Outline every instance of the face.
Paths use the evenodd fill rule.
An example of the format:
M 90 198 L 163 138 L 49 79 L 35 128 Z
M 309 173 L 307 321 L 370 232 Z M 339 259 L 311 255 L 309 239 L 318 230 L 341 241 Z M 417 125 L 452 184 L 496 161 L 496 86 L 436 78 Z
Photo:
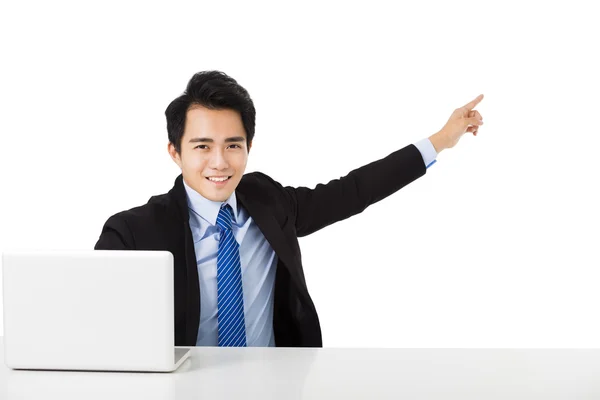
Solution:
M 184 133 L 181 143 L 181 153 L 177 153 L 173 144 L 169 143 L 168 150 L 170 155 L 180 168 L 186 184 L 208 199 L 217 202 L 225 201 L 234 191 L 243 176 L 247 163 L 248 155 L 251 145 L 246 146 L 246 135 L 240 115 L 237 111 L 227 109 L 213 110 L 200 106 L 195 106 L 187 112 Z

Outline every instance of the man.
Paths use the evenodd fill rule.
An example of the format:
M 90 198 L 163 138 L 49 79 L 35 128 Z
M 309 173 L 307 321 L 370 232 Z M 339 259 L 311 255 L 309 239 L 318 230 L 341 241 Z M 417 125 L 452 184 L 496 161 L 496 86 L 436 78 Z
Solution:
M 305 282 L 298 238 L 361 212 L 370 205 L 390 195 L 423 175 L 441 151 L 454 146 L 465 132 L 477 133 L 479 126 L 483 124 L 481 115 L 472 109 L 482 100 L 483 95 L 453 112 L 445 126 L 434 135 L 396 151 L 384 158 L 352 171 L 345 177 L 317 185 L 314 189 L 285 187 L 261 172 L 244 173 L 255 130 L 255 109 L 248 92 L 232 78 L 219 71 L 204 71 L 194 75 L 181 96 L 172 101 L 166 110 L 169 154 L 182 171 L 169 193 L 151 197 L 147 204 L 111 216 L 105 224 L 94 249 L 168 250 L 174 255 L 175 323 L 175 346 L 293 346 L 322 347 L 319 319 Z

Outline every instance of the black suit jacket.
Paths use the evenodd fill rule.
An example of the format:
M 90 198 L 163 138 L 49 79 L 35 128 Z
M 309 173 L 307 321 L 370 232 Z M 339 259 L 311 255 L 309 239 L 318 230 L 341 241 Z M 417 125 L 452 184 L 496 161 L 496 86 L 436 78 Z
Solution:
M 285 187 L 263 173 L 255 172 L 244 175 L 235 191 L 238 201 L 248 212 L 258 226 L 278 257 L 275 282 L 273 325 L 276 347 L 322 347 L 322 338 L 318 316 L 306 286 L 298 238 L 312 233 L 331 224 L 361 212 L 370 205 L 388 196 L 426 173 L 424 161 L 418 149 L 411 144 L 379 160 L 352 171 L 348 175 L 325 184 L 318 184 L 314 189 Z M 200 296 L 198 271 L 189 219 L 186 194 L 180 174 L 168 193 L 151 197 L 147 204 L 111 216 L 106 222 L 95 246 L 95 250 L 168 250 L 174 255 L 175 331 L 175 346 L 195 346 L 200 318 Z M 343 243 L 334 243 L 342 250 Z

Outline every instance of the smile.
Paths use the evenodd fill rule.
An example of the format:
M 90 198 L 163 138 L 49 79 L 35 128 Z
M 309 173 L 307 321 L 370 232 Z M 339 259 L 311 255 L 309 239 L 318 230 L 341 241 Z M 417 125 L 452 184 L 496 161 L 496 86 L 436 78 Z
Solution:
M 207 177 L 206 179 L 213 183 L 218 184 L 223 184 L 228 181 L 231 177 L 223 178 L 209 178 Z

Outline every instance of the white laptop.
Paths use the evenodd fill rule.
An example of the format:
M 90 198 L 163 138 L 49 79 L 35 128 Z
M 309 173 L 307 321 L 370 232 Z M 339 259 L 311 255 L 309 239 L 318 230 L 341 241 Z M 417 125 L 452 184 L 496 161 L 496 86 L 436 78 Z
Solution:
M 72 250 L 68 251 L 18 251 L 4 252 L 2 258 L 4 345 L 5 364 L 12 369 L 29 369 L 170 372 L 176 370 L 189 355 L 189 347 L 174 347 L 174 296 L 173 255 L 168 251 Z

